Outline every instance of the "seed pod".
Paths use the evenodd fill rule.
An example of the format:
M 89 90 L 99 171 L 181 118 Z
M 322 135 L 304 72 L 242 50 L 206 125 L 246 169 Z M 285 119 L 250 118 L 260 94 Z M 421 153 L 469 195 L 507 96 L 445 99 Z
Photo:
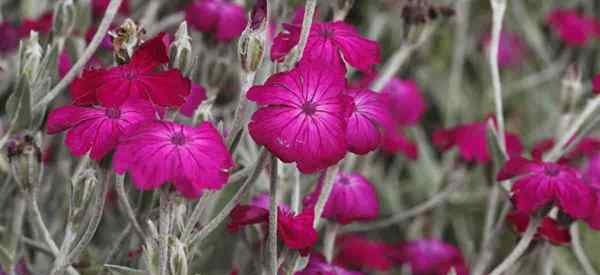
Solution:
M 18 134 L 9 141 L 6 147 L 8 157 L 11 168 L 12 175 L 21 191 L 26 192 L 33 189 L 40 183 L 43 169 L 41 161 L 41 151 L 39 146 L 35 140 L 34 136 L 30 134 Z
M 186 73 L 192 51 L 191 38 L 188 32 L 187 24 L 184 20 L 180 25 L 175 35 L 175 41 L 170 45 L 169 53 L 170 67 L 176 68 L 185 73 Z
M 266 35 L 266 31 L 268 23 L 268 4 L 266 0 L 257 1 L 250 14 L 249 20 L 245 30 L 241 34 L 238 44 L 238 54 L 242 69 L 248 72 L 255 72 L 262 61 L 264 54 Z
M 61 0 L 55 7 L 53 17 L 53 24 L 52 29 L 55 35 L 65 37 L 69 35 L 73 29 L 75 25 L 76 13 L 76 8 L 72 0 Z

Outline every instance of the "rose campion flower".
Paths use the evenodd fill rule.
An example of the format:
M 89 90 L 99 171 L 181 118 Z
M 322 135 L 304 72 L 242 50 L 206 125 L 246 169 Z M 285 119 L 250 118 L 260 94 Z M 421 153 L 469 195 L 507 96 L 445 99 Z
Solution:
M 102 17 L 110 2 L 110 0 L 92 0 L 91 3 L 92 8 L 93 16 L 97 18 L 102 18 Z M 118 13 L 120 13 L 124 15 L 128 15 L 130 12 L 130 8 L 129 1 L 127 0 L 123 0 L 118 10 Z
M 353 98 L 354 106 L 352 113 L 348 121 L 347 130 L 348 150 L 357 154 L 365 154 L 377 148 L 381 144 L 382 138 L 382 128 L 389 127 L 392 123 L 391 115 L 386 106 L 385 99 L 381 94 L 365 89 L 350 89 L 346 94 Z
M 412 160 L 418 159 L 418 148 L 416 144 L 408 139 L 405 134 L 403 128 L 393 129 L 385 130 L 383 134 L 383 139 L 381 148 L 384 153 L 391 155 L 401 152 L 407 157 Z
M 185 103 L 181 107 L 179 111 L 186 117 L 193 117 L 195 112 L 203 101 L 207 99 L 206 90 L 201 85 L 191 84 L 191 91 L 190 95 L 185 98 Z
M 328 263 L 326 261 L 322 255 L 313 253 L 310 257 L 307 265 L 304 270 L 295 273 L 294 275 L 364 275 L 364 273 L 355 271 L 350 271 L 336 265 Z
M 530 160 L 520 157 L 515 157 L 508 160 L 497 175 L 497 180 L 502 181 L 517 177 L 511 189 L 513 202 L 517 210 L 525 213 L 531 215 L 550 204 L 554 204 L 567 214 L 574 218 L 585 218 L 589 216 L 594 202 L 593 191 L 583 182 L 582 177 L 578 171 L 568 166 L 555 163 Z
M 369 181 L 358 173 L 347 173 L 341 172 L 336 175 L 330 196 L 327 201 L 321 217 L 335 221 L 341 224 L 347 224 L 357 221 L 367 221 L 376 218 L 379 212 L 379 206 L 375 189 Z M 324 176 L 320 176 L 316 190 L 306 197 L 304 201 L 305 207 L 311 207 L 315 205 L 320 194 L 323 183 Z
M 17 48 L 18 44 L 18 32 L 16 27 L 12 23 L 4 21 L 0 23 L 0 53 L 9 53 L 13 51 Z
M 600 152 L 600 139 L 593 137 L 584 137 L 572 149 L 561 157 L 557 162 L 561 164 L 568 164 L 582 157 L 593 157 L 596 153 Z M 554 139 L 550 138 L 546 139 L 543 139 L 535 143 L 532 149 L 531 153 L 533 160 L 542 160 L 545 153 L 549 151 L 554 147 L 555 143 Z M 571 140 L 569 143 L 573 142 Z
M 299 214 L 295 214 L 290 210 L 286 210 L 285 208 L 278 206 L 277 234 L 279 238 L 288 248 L 298 250 L 304 255 L 314 245 L 318 238 L 317 233 L 313 227 L 314 212 L 314 208 L 306 208 Z M 254 224 L 260 224 L 267 225 L 269 221 L 269 209 L 254 205 L 240 205 L 235 207 L 230 214 L 230 222 L 227 226 L 228 232 L 237 232 L 243 227 Z
M 48 116 L 47 123 L 48 134 L 55 134 L 67 130 L 67 134 L 65 139 L 65 143 L 74 156 L 81 156 L 90 151 L 90 158 L 96 160 L 100 160 L 114 149 L 117 145 L 119 139 L 123 134 L 127 128 L 136 123 L 149 120 L 155 120 L 157 109 L 146 101 L 137 99 L 127 101 L 119 107 L 85 106 L 68 105 L 52 110 Z
M 569 231 L 568 226 L 563 225 L 559 224 L 557 220 L 547 216 L 543 218 L 543 219 L 537 230 L 537 232 L 533 239 L 539 240 L 540 239 L 546 240 L 550 242 L 555 245 L 561 245 L 570 244 L 571 238 Z M 516 232 L 522 235 L 526 230 L 529 224 L 530 218 L 528 214 L 521 212 L 517 211 L 513 211 L 506 215 L 507 221 L 511 224 Z
M 53 17 L 52 12 L 47 12 L 42 15 L 38 18 L 27 18 L 23 20 L 20 24 L 18 28 L 18 34 L 19 38 L 29 37 L 31 31 L 35 31 L 41 34 L 47 33 L 51 30 L 52 26 L 52 19 Z
M 392 252 L 392 247 L 384 243 L 376 241 L 369 240 L 358 235 L 347 235 L 339 237 L 336 241 L 337 249 L 339 251 L 335 257 L 334 262 L 339 265 L 359 269 L 367 269 L 385 271 L 392 267 L 393 263 L 390 257 L 390 253 Z
M 129 97 L 146 99 L 159 106 L 181 106 L 185 101 L 185 97 L 191 92 L 191 83 L 189 79 L 185 78 L 179 70 L 175 69 L 156 71 L 156 67 L 168 62 L 168 50 L 169 38 L 167 34 L 162 33 L 141 45 L 134 53 L 130 63 L 106 69 L 86 69 L 79 78 L 75 79 L 70 88 L 72 98 L 75 104 L 82 105 L 93 104 L 97 102 L 106 107 L 113 107 L 121 105 Z
M 245 28 L 247 23 L 247 18 L 246 13 L 241 6 L 226 0 L 196 0 L 186 8 L 186 21 L 193 27 L 202 32 L 214 32 L 216 39 L 223 42 L 227 42 L 240 36 L 240 35 Z
M 455 269 L 457 275 L 469 275 L 468 268 L 459 249 L 451 245 L 435 239 L 421 239 L 402 243 L 397 247 L 393 257 L 398 263 L 410 265 L 411 269 L 413 275 L 447 275 L 451 268 Z
M 67 51 L 63 51 L 59 54 L 58 63 L 58 73 L 60 78 L 63 78 L 68 72 L 71 68 L 72 66 L 72 62 L 70 57 Z
M 584 46 L 592 37 L 597 35 L 596 30 L 597 20 L 592 17 L 584 16 L 575 10 L 567 9 L 556 9 L 547 14 L 547 21 L 550 26 L 568 46 Z
M 119 174 L 130 173 L 136 186 L 141 190 L 157 189 L 167 182 L 173 184 L 177 191 L 187 198 L 198 198 L 202 193 L 204 189 L 220 189 L 227 181 L 229 174 L 228 169 L 232 168 L 234 164 L 220 134 L 213 125 L 207 122 L 201 123 L 195 127 L 166 121 L 149 121 L 136 124 L 129 129 L 120 140 L 113 158 L 113 169 Z
M 520 35 L 516 33 L 507 31 L 503 31 L 500 36 L 499 46 L 498 53 L 498 65 L 503 68 L 512 67 L 516 67 L 522 63 L 525 57 L 527 50 L 526 44 L 522 39 Z M 491 33 L 487 33 L 483 38 L 483 45 L 486 52 L 488 53 L 491 40 Z
M 373 72 L 373 66 L 380 63 L 380 49 L 377 42 L 363 38 L 354 27 L 342 21 L 328 22 L 313 23 L 303 55 L 303 61 L 314 62 L 320 62 L 334 66 L 345 72 L 345 68 L 344 61 L 363 72 Z M 277 35 L 273 42 L 271 50 L 271 59 L 281 61 L 299 41 L 301 29 L 301 26 L 289 24 L 284 24 L 285 31 Z
M 259 105 L 259 109 L 254 113 L 248 126 L 250 134 L 256 143 L 266 146 L 273 154 L 286 163 L 296 162 L 299 170 L 303 173 L 314 173 L 335 164 L 345 156 L 348 147 L 346 138 L 347 120 L 352 110 L 352 99 L 344 94 L 346 82 L 343 75 L 331 70 L 326 66 L 318 64 L 307 63 L 299 66 L 288 72 L 280 73 L 270 76 L 264 85 L 255 86 L 250 89 L 247 94 L 248 99 L 255 102 Z
M 452 128 L 438 130 L 433 133 L 433 143 L 443 151 L 449 150 L 452 146 L 457 146 L 461 157 L 467 161 L 475 161 L 479 163 L 487 163 L 491 159 L 488 146 L 487 121 L 476 122 L 459 125 Z M 522 153 L 523 149 L 520 139 L 516 135 L 509 132 L 505 132 L 505 140 L 507 148 L 507 152 L 510 157 L 518 156 Z
M 385 85 L 381 92 L 384 95 L 393 119 L 399 126 L 413 126 L 418 122 L 426 110 L 425 100 L 423 98 L 421 90 L 415 81 L 411 80 L 402 80 L 395 78 L 393 78 Z

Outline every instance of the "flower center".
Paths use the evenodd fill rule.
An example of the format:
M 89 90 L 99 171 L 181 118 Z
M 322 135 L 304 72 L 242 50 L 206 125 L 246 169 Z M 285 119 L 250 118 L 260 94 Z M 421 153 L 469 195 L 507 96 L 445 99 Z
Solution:
M 333 28 L 330 28 L 326 27 L 321 30 L 321 35 L 325 38 L 329 38 L 333 37 L 334 33 L 335 32 Z
M 132 70 L 124 70 L 122 75 L 125 79 L 130 80 L 135 80 L 133 79 L 137 78 L 137 72 L 136 72 Z
M 107 108 L 105 111 L 105 115 L 110 118 L 113 119 L 121 118 L 120 117 L 121 113 L 119 109 L 113 108 Z
M 175 144 L 176 145 L 181 145 L 185 144 L 186 141 L 185 136 L 180 132 L 176 132 L 178 133 L 174 133 L 171 137 L 171 143 Z
M 351 183 L 350 179 L 347 177 L 342 177 L 339 179 L 339 183 L 343 185 L 350 185 Z
M 560 169 L 558 167 L 554 166 L 546 166 L 544 169 L 544 173 L 545 175 L 553 177 L 558 175 L 560 173 Z
M 306 102 L 308 103 L 304 103 L 301 108 L 304 113 L 308 115 L 313 115 L 317 110 L 317 105 L 311 102 Z

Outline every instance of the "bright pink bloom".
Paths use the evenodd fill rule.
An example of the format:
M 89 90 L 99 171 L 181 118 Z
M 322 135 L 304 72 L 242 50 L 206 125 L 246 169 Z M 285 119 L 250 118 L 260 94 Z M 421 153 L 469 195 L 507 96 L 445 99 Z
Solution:
M 515 157 L 508 160 L 499 172 L 496 179 L 500 181 L 518 177 L 512 187 L 512 197 L 517 210 L 530 215 L 550 204 L 554 204 L 573 218 L 583 218 L 588 217 L 594 202 L 593 192 L 583 181 L 581 176 L 578 171 L 570 167 L 554 163 L 528 160 L 521 157 Z
M 344 61 L 363 72 L 373 72 L 373 66 L 380 63 L 380 49 L 377 42 L 363 38 L 354 27 L 342 21 L 313 23 L 306 47 L 303 54 L 303 60 L 310 62 L 319 62 L 333 66 L 339 65 L 340 70 L 345 71 Z M 285 31 L 277 35 L 273 42 L 271 53 L 271 59 L 281 61 L 298 42 L 301 30 L 301 26 L 288 24 L 284 24 Z
M 381 91 L 385 98 L 393 118 L 398 125 L 403 126 L 411 126 L 416 124 L 422 116 L 426 109 L 425 102 L 423 98 L 421 89 L 418 86 L 413 80 L 403 80 L 392 78 Z
M 60 53 L 58 61 L 58 69 L 59 77 L 62 78 L 67 74 L 70 69 L 71 69 L 72 65 L 71 59 L 67 51 L 64 51 Z
M 396 252 L 392 257 L 401 264 L 409 264 L 413 275 L 447 275 L 451 268 L 455 269 L 457 275 L 468 275 L 469 272 L 462 255 L 459 249 L 451 245 L 435 239 L 422 239 L 403 243 L 398 246 Z
M 314 212 L 314 208 L 305 208 L 302 213 L 295 215 L 292 211 L 286 210 L 282 207 L 278 207 L 278 216 L 277 231 L 278 237 L 288 248 L 293 249 L 300 250 L 303 254 L 314 245 L 318 238 L 317 233 L 313 227 Z M 226 228 L 231 232 L 238 232 L 242 227 L 253 224 L 268 224 L 269 216 L 269 210 L 260 206 L 250 205 L 237 205 L 230 214 L 231 221 Z
M 500 37 L 498 53 L 498 63 L 500 67 L 512 67 L 520 65 L 524 60 L 527 51 L 527 47 L 525 43 L 519 34 L 507 31 L 503 31 Z M 489 48 L 491 40 L 491 34 L 487 33 L 483 38 L 483 45 L 486 52 L 489 52 Z
M 564 245 L 570 243 L 571 239 L 569 231 L 568 226 L 562 225 L 556 220 L 547 216 L 543 218 L 542 222 L 537 230 L 535 237 L 535 239 L 543 239 L 551 242 L 556 245 Z M 528 214 L 522 212 L 515 211 L 508 213 L 506 218 L 511 224 L 516 232 L 521 234 L 525 232 L 529 224 L 530 218 Z
M 179 70 L 173 69 L 162 71 L 155 71 L 158 66 L 168 62 L 168 49 L 169 39 L 167 34 L 163 33 L 143 44 L 134 54 L 130 63 L 108 69 L 86 69 L 79 78 L 75 80 L 71 86 L 71 95 L 75 104 L 82 105 L 92 104 L 98 101 L 104 106 L 111 107 L 118 106 L 124 102 L 127 98 L 131 97 L 148 99 L 155 104 L 162 106 L 180 106 L 185 102 L 185 98 L 191 91 L 191 81 L 184 77 Z
M 299 170 L 303 173 L 314 173 L 335 164 L 344 157 L 348 148 L 346 138 L 347 120 L 352 109 L 352 99 L 344 94 L 345 82 L 343 75 L 331 70 L 326 66 L 307 63 L 297 67 L 289 72 L 275 74 L 269 77 L 264 85 L 255 86 L 250 89 L 247 94 L 248 99 L 256 102 L 261 106 L 253 115 L 249 127 L 250 134 L 257 144 L 265 145 L 275 156 L 285 162 L 296 162 Z
M 596 74 L 593 79 L 592 81 L 593 91 L 596 94 L 600 94 L 600 74 Z
M 594 18 L 585 16 L 575 10 L 565 9 L 556 9 L 547 14 L 547 21 L 554 31 L 558 33 L 561 39 L 570 46 L 584 46 L 589 40 L 591 38 L 596 35 L 596 26 L 597 22 Z
M 18 32 L 16 27 L 12 23 L 8 22 L 0 22 L 0 53 L 7 53 L 11 52 L 17 48 L 18 42 Z
M 585 168 L 583 177 L 586 183 L 590 186 L 593 191 L 595 198 L 595 202 L 592 208 L 591 213 L 588 218 L 584 219 L 587 224 L 593 229 L 600 230 L 600 154 L 598 152 L 589 159 Z
M 89 151 L 91 159 L 99 160 L 112 151 L 117 145 L 119 139 L 123 134 L 127 128 L 136 123 L 155 119 L 156 115 L 156 110 L 152 105 L 145 101 L 141 100 L 131 100 L 126 102 L 120 107 L 109 108 L 98 106 L 91 106 L 87 107 L 81 106 L 69 105 L 58 108 L 51 111 L 48 117 L 47 124 L 48 134 L 54 134 L 68 130 L 65 141 L 65 143 L 73 155 L 77 156 L 81 156 Z
M 369 181 L 358 173 L 345 173 L 341 172 L 336 175 L 333 187 L 322 214 L 322 217 L 338 222 L 342 224 L 347 224 L 356 221 L 365 221 L 373 219 L 377 217 L 379 212 L 379 206 L 375 189 Z M 320 176 L 316 190 L 306 197 L 304 201 L 305 207 L 310 207 L 315 205 L 318 199 L 323 183 L 324 177 Z
M 341 237 L 336 241 L 338 253 L 335 258 L 335 263 L 341 266 L 344 266 L 356 269 L 367 269 L 383 271 L 390 269 L 393 263 L 390 254 L 392 251 L 392 247 L 384 243 L 376 241 L 372 241 L 357 235 L 347 235 Z
M 212 124 L 204 122 L 195 127 L 164 121 L 153 121 L 138 124 L 130 128 L 120 141 L 113 159 L 113 167 L 116 173 L 121 174 L 129 171 L 132 176 L 135 185 L 141 190 L 155 189 L 167 182 L 172 183 L 175 187 L 185 198 L 198 198 L 204 189 L 220 189 L 227 181 L 229 175 L 228 171 L 234 164 L 221 136 Z
M 102 17 L 110 2 L 110 0 L 92 0 L 91 4 L 92 8 L 93 16 L 97 18 L 101 18 Z M 119 8 L 118 12 L 122 14 L 127 15 L 130 13 L 129 2 L 128 0 L 123 0 Z
M 192 84 L 191 92 L 190 95 L 185 98 L 185 103 L 181 107 L 179 111 L 185 116 L 192 117 L 197 109 L 203 101 L 207 99 L 206 90 L 201 85 Z
M 458 146 L 461 157 L 467 161 L 475 161 L 481 163 L 486 163 L 490 161 L 490 155 L 488 147 L 487 123 L 484 121 L 460 125 L 452 128 L 439 130 L 435 131 L 432 138 L 434 144 L 444 152 L 454 146 Z M 522 153 L 523 147 L 518 136 L 509 132 L 505 132 L 505 140 L 509 156 L 513 157 L 518 156 Z
M 418 148 L 416 144 L 408 139 L 405 134 L 402 128 L 396 128 L 398 129 L 385 130 L 383 134 L 382 150 L 386 153 L 391 155 L 396 153 L 401 152 L 410 159 L 414 160 L 418 158 Z
M 21 38 L 29 36 L 31 31 L 35 31 L 44 34 L 49 32 L 52 26 L 52 20 L 53 16 L 51 12 L 47 12 L 38 18 L 35 19 L 29 18 L 24 19 L 19 26 L 18 31 L 18 36 Z
M 353 98 L 354 106 L 352 113 L 348 121 L 347 132 L 347 136 L 349 151 L 358 154 L 365 154 L 377 148 L 381 144 L 382 138 L 381 130 L 385 127 L 391 127 L 392 121 L 390 113 L 386 106 L 385 97 L 380 94 L 374 92 L 367 89 L 350 89 L 346 94 Z
M 310 256 L 308 264 L 304 270 L 295 273 L 294 275 L 365 275 L 362 272 L 350 271 L 336 265 L 327 263 L 323 256 L 318 254 L 312 254 Z
M 246 13 L 242 7 L 238 5 L 225 0 L 196 0 L 186 8 L 186 19 L 190 24 L 193 27 L 203 32 L 215 32 L 217 40 L 227 42 L 238 37 L 246 27 L 247 21 Z

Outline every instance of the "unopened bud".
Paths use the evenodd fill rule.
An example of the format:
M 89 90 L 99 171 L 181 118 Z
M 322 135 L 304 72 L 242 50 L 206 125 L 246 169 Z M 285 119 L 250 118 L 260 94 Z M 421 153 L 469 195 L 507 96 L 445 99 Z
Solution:
M 184 20 L 180 25 L 175 35 L 175 40 L 171 45 L 169 51 L 169 59 L 171 63 L 170 67 L 176 68 L 183 72 L 187 72 L 186 71 L 192 51 L 191 38 L 188 32 L 187 24 Z
M 70 197 L 71 201 L 72 211 L 70 214 L 72 219 L 77 223 L 82 220 L 83 220 L 87 203 L 92 197 L 93 192 L 96 185 L 98 181 L 94 169 L 87 169 L 80 174 L 82 175 L 76 175 L 70 184 L 71 184 L 72 195 Z
M 53 32 L 57 35 L 65 37 L 69 35 L 73 29 L 75 24 L 76 14 L 76 8 L 72 0 L 61 0 L 55 7 L 53 17 Z
M 248 72 L 255 72 L 262 61 L 264 54 L 266 36 L 266 32 L 268 21 L 268 2 L 265 0 L 258 0 L 257 2 L 251 11 L 249 21 L 246 28 L 241 35 L 238 44 L 238 54 L 242 69 Z
M 137 25 L 134 21 L 128 18 L 118 28 L 113 31 L 109 32 L 109 34 L 112 38 L 113 49 L 115 55 L 115 59 L 118 64 L 125 64 L 129 62 L 132 56 L 135 49 L 143 43 L 142 37 L 145 33 L 145 31 L 142 27 Z
M 185 251 L 185 247 L 184 243 L 177 239 L 174 239 L 171 243 L 170 251 L 171 250 L 169 262 L 169 266 L 171 274 L 188 274 L 187 256 Z
M 21 190 L 25 192 L 32 189 L 38 185 L 41 180 L 42 173 L 41 152 L 40 148 L 32 134 L 19 134 L 11 139 L 6 146 L 7 154 L 11 168 L 12 175 Z

